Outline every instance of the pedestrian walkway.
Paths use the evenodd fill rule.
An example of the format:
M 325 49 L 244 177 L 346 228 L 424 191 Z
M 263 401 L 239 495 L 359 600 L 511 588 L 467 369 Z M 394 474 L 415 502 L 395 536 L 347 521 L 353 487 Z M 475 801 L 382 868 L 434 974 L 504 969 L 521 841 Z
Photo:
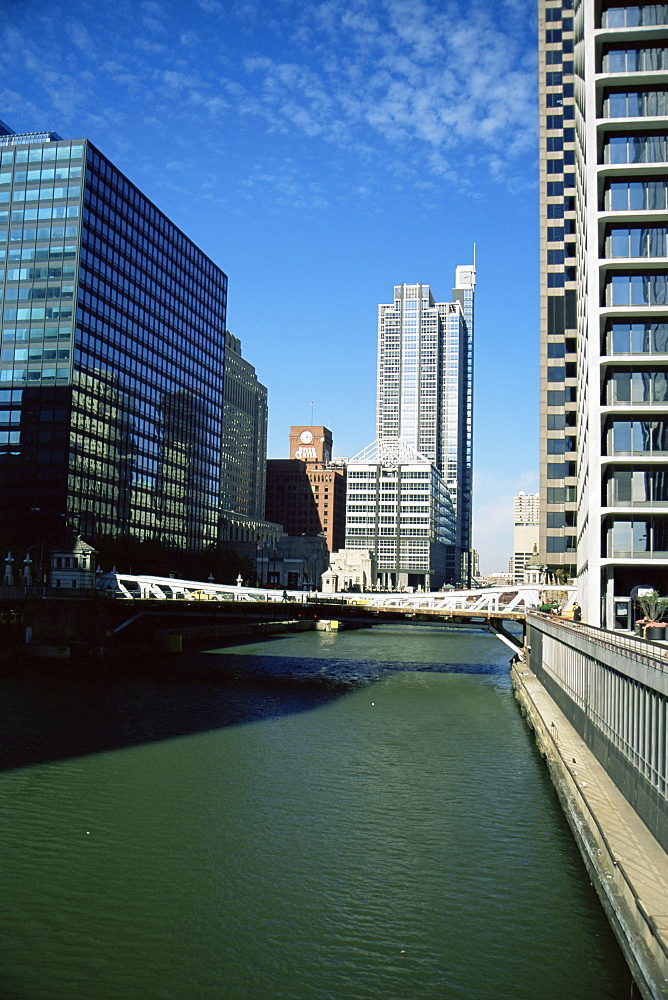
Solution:
M 596 867 L 600 884 L 596 887 L 606 909 L 613 908 L 631 940 L 630 944 L 641 961 L 645 957 L 645 974 L 653 983 L 652 992 L 642 994 L 651 997 L 668 997 L 668 855 L 650 832 L 536 677 L 521 661 L 514 669 L 513 678 L 518 695 L 535 727 L 539 744 L 545 753 L 553 773 L 565 779 L 560 794 L 565 790 L 571 799 L 569 821 L 582 824 L 581 836 L 589 839 L 590 862 Z M 649 946 L 651 957 L 646 956 Z

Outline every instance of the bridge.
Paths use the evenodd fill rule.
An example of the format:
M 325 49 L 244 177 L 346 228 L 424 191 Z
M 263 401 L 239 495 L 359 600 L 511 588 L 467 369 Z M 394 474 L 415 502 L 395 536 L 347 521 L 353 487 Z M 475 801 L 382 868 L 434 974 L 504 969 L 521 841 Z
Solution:
M 143 575 L 139 576 L 113 571 L 99 576 L 96 583 L 98 593 L 115 599 L 142 603 L 142 614 L 151 613 L 144 602 L 171 602 L 163 608 L 173 609 L 172 601 L 187 602 L 192 611 L 214 610 L 210 602 L 223 605 L 228 613 L 275 617 L 278 604 L 289 616 L 302 617 L 306 610 L 316 618 L 342 619 L 360 626 L 403 621 L 413 624 L 426 624 L 476 628 L 492 632 L 516 653 L 523 643 L 520 637 L 508 631 L 504 623 L 513 621 L 524 622 L 527 610 L 539 608 L 544 598 L 545 588 L 524 585 L 424 593 L 391 593 L 379 592 L 327 594 L 320 592 L 285 591 Z M 566 606 L 575 599 L 575 587 L 563 587 L 558 590 Z
M 498 587 L 433 592 L 403 593 L 369 592 L 328 594 L 316 591 L 279 590 L 143 575 L 139 576 L 112 571 L 98 576 L 95 589 L 106 596 L 129 600 L 200 600 L 226 602 L 230 601 L 260 603 L 289 601 L 302 603 L 313 601 L 318 603 L 327 602 L 350 606 L 406 612 L 434 612 L 445 617 L 462 615 L 483 618 L 489 616 L 522 617 L 527 609 L 539 608 L 546 590 L 555 591 L 566 595 L 565 603 L 570 604 L 575 598 L 575 588 L 568 586 L 558 588 L 532 585 L 510 585 Z

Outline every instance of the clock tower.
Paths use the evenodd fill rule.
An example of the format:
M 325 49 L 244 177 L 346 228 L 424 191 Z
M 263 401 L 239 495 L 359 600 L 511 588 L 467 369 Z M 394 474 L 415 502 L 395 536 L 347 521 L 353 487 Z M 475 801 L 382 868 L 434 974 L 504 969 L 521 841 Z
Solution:
M 291 426 L 290 431 L 290 459 L 298 459 L 310 463 L 327 463 L 331 461 L 332 443 L 332 432 L 323 426 Z

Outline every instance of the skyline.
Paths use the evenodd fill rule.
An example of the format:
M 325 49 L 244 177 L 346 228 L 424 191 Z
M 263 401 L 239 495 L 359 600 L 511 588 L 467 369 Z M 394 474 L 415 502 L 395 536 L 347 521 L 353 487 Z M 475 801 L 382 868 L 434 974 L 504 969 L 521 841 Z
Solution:
M 303 11 L 293 2 L 222 5 L 215 0 L 111 5 L 80 0 L 26 6 L 9 0 L 2 32 L 7 70 L 0 115 L 16 131 L 52 129 L 67 138 L 89 137 L 230 276 L 228 326 L 269 391 L 269 458 L 286 456 L 290 425 L 314 422 L 332 428 L 335 455 L 354 456 L 375 438 L 376 311 L 397 283 L 430 283 L 438 301 L 449 301 L 455 266 L 469 262 L 476 243 L 478 263 L 474 424 L 474 542 L 485 570 L 504 570 L 512 550 L 512 499 L 517 492 L 537 490 L 538 388 L 538 263 L 535 12 L 513 2 L 501 3 L 494 23 L 482 5 L 380 2 L 324 3 Z

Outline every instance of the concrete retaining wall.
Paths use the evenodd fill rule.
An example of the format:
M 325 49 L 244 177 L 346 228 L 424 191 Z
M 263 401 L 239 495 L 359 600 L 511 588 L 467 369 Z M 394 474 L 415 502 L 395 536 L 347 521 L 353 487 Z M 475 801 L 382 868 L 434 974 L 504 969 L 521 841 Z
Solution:
M 537 700 L 536 691 L 542 687 L 534 674 L 522 662 L 511 669 L 512 682 L 521 710 L 534 733 L 537 745 L 548 767 L 554 785 L 591 879 L 626 958 L 636 983 L 645 1000 L 659 1000 L 668 997 L 668 918 L 657 920 L 642 900 L 634 877 L 610 843 L 610 832 L 606 833 L 606 818 L 597 814 L 586 793 L 586 784 L 578 781 L 578 772 L 568 751 L 569 741 L 565 730 L 569 723 L 560 715 L 558 726 L 554 721 L 555 711 L 545 711 L 551 699 L 542 688 L 543 698 Z

